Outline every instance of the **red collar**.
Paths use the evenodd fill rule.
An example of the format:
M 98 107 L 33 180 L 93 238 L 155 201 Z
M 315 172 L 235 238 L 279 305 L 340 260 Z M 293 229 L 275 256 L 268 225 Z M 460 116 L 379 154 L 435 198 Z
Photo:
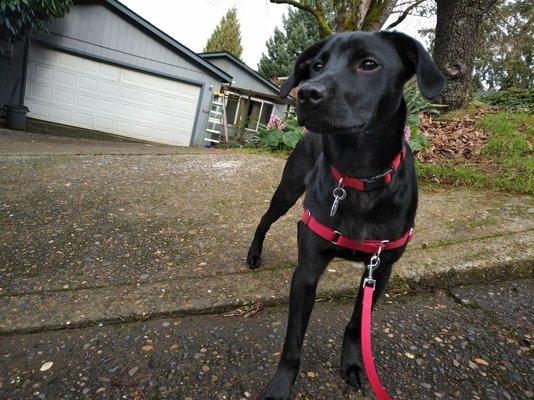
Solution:
M 406 147 L 403 143 L 402 150 L 395 157 L 389 169 L 382 174 L 369 178 L 353 178 L 343 174 L 331 165 L 331 170 L 332 174 L 341 186 L 347 186 L 360 191 L 365 191 L 375 189 L 389 184 L 392 180 L 394 174 L 399 168 L 406 153 Z
M 401 237 L 393 241 L 385 240 L 365 240 L 361 242 L 356 241 L 327 226 L 321 224 L 318 220 L 313 217 L 308 209 L 304 209 L 301 219 L 306 226 L 320 237 L 341 247 L 356 251 L 359 251 L 371 254 L 376 254 L 383 250 L 390 250 L 402 247 L 407 244 L 414 235 L 413 229 L 411 229 Z

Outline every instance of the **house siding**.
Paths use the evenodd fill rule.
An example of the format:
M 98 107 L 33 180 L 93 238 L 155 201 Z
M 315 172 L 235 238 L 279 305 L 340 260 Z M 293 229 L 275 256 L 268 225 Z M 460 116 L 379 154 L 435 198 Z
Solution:
M 125 19 L 110 6 L 101 4 L 74 5 L 68 15 L 61 19 L 52 20 L 48 27 L 50 33 L 43 33 L 32 37 L 37 42 L 59 49 L 137 69 L 195 84 L 202 87 L 202 91 L 195 129 L 192 145 L 202 145 L 208 118 L 208 112 L 214 91 L 220 91 L 221 81 L 191 61 L 177 54 L 175 49 L 164 44 L 151 33 L 145 30 L 138 24 Z M 6 67 L 8 71 L 21 71 L 22 57 L 16 55 L 9 62 L 0 64 L 0 75 Z M 4 90 L 4 103 L 10 95 L 9 91 Z M 11 76 L 7 82 L 17 81 Z M 20 84 L 17 90 L 20 93 Z
M 231 86 L 244 89 L 252 90 L 261 93 L 266 93 L 277 96 L 279 92 L 268 86 L 260 82 L 258 78 L 249 73 L 229 60 L 224 58 L 210 58 L 207 60 L 232 76 L 234 79 Z

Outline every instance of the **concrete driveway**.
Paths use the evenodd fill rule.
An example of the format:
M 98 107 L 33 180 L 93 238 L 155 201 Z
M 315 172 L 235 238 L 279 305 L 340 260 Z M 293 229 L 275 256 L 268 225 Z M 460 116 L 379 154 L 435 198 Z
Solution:
M 62 138 L 0 130 L 0 321 L 0 332 L 18 332 L 130 320 L 152 316 L 210 312 L 242 305 L 244 301 L 280 302 L 287 298 L 289 280 L 296 261 L 296 224 L 302 207 L 298 204 L 272 228 L 265 245 L 263 267 L 255 272 L 245 267 L 245 256 L 256 225 L 267 206 L 279 179 L 284 163 L 283 159 L 228 150 L 195 149 L 120 142 L 107 142 Z M 508 276 L 522 277 L 532 274 L 534 207 L 532 198 L 488 191 L 423 185 L 416 237 L 396 270 L 391 288 L 402 293 L 418 285 L 429 287 Z M 357 285 L 361 268 L 345 262 L 334 262 L 320 285 L 319 296 L 328 297 L 351 293 Z

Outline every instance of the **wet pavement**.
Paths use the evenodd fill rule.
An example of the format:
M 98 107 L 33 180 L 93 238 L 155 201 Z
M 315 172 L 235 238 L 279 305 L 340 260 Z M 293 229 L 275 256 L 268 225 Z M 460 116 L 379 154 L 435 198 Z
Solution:
M 256 271 L 247 270 L 245 256 L 257 223 L 266 209 L 280 177 L 285 159 L 227 150 L 196 149 L 122 142 L 108 142 L 12 132 L 0 130 L 0 316 L 0 332 L 24 331 L 136 319 L 152 315 L 213 311 L 256 299 L 265 302 L 285 302 L 292 270 L 296 263 L 296 227 L 301 211 L 300 203 L 272 227 L 265 242 L 262 268 Z M 532 276 L 534 269 L 534 199 L 530 197 L 480 190 L 422 185 L 416 230 L 417 235 L 395 268 L 391 285 L 402 292 L 412 280 L 431 287 L 483 279 L 492 280 L 498 272 L 511 277 Z M 353 290 L 362 269 L 344 261 L 330 265 L 319 289 L 322 297 L 340 296 Z
M 286 306 L 264 309 L 252 317 L 218 315 L 163 319 L 141 322 L 17 335 L 0 336 L 0 399 L 182 399 L 186 400 L 237 399 L 253 399 L 267 382 L 277 362 L 285 330 Z M 431 292 L 413 296 L 384 296 L 375 311 L 374 348 L 379 372 L 386 387 L 398 399 L 504 399 L 533 399 L 532 341 L 534 306 L 533 289 L 534 279 L 459 288 L 448 292 Z M 338 373 L 339 353 L 343 329 L 351 312 L 352 304 L 349 300 L 316 304 L 305 342 L 301 372 L 294 391 L 294 399 L 362 399 L 359 394 L 345 385 Z

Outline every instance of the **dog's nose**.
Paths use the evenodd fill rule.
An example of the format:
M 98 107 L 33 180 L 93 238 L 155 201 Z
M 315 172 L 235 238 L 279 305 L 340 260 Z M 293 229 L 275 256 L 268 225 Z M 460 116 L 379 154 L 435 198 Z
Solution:
M 321 101 L 326 95 L 326 89 L 322 85 L 312 84 L 305 84 L 301 86 L 298 92 L 298 98 L 301 103 L 311 105 L 315 105 L 321 102 Z

